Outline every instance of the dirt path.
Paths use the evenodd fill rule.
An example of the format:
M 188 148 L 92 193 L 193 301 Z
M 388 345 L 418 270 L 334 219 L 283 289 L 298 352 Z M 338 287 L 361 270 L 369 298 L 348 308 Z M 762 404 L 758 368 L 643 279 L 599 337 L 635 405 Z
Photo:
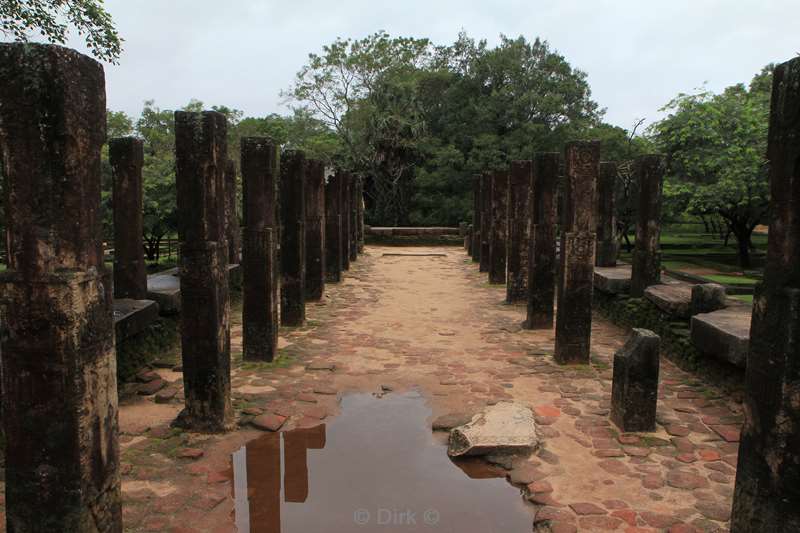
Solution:
M 607 419 L 611 387 L 611 356 L 625 341 L 625 332 L 596 316 L 593 331 L 593 366 L 562 368 L 552 363 L 553 333 L 520 330 L 524 307 L 504 305 L 504 287 L 486 285 L 485 278 L 460 248 L 368 248 L 346 275 L 343 283 L 330 286 L 322 303 L 309 305 L 309 326 L 283 332 L 281 345 L 289 363 L 275 367 L 241 363 L 240 309 L 234 311 L 234 401 L 242 428 L 224 436 L 192 435 L 167 428 L 182 405 L 180 393 L 168 403 L 156 404 L 152 397 L 127 399 L 122 407 L 124 512 L 126 531 L 234 531 L 230 454 L 261 433 L 248 424 L 253 417 L 266 412 L 288 417 L 282 429 L 313 426 L 338 413 L 338 397 L 349 391 L 405 390 L 416 387 L 428 400 L 435 416 L 447 413 L 471 413 L 500 400 L 515 400 L 534 408 L 544 440 L 542 452 L 528 461 L 514 464 L 510 476 L 531 500 L 531 519 L 550 521 L 555 531 L 694 531 L 725 531 L 729 512 L 741 416 L 714 389 L 662 360 L 658 432 L 645 435 L 620 435 Z M 180 383 L 180 374 L 158 370 L 166 379 Z M 385 254 L 444 254 L 440 256 L 383 255 Z

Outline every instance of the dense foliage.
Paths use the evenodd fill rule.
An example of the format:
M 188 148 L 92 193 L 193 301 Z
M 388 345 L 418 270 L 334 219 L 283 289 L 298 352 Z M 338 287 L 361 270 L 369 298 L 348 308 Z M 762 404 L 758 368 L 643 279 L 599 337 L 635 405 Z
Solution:
M 19 41 L 27 41 L 31 35 L 37 33 L 51 43 L 65 44 L 71 27 L 84 38 L 87 46 L 95 57 L 108 61 L 116 62 L 122 50 L 122 41 L 117 33 L 111 16 L 103 7 L 103 0 L 0 0 L 0 33 Z
M 771 82 L 773 66 L 769 65 L 753 78 L 749 85 L 739 84 L 727 88 L 719 94 L 704 91 L 693 94 L 680 94 L 665 107 L 671 114 L 653 126 L 651 132 L 659 148 L 668 156 L 669 167 L 666 186 L 667 200 L 666 204 L 673 212 L 694 215 L 710 221 L 721 220 L 727 233 L 733 233 L 738 243 L 740 265 L 746 268 L 750 266 L 751 235 L 756 226 L 765 222 L 768 208 L 769 192 L 766 159 L 765 161 Z
M 288 96 L 304 106 L 336 132 L 342 142 L 339 161 L 365 179 L 369 222 L 377 224 L 453 224 L 470 219 L 471 176 L 479 171 L 508 165 L 511 160 L 529 158 L 537 151 L 559 151 L 566 140 L 586 136 L 592 129 L 601 127 L 602 111 L 592 99 L 585 73 L 575 69 L 545 41 L 503 37 L 494 49 L 463 34 L 450 46 L 435 46 L 426 39 L 396 38 L 380 32 L 360 40 L 338 39 L 319 54 L 311 54 L 307 65 L 300 70 Z

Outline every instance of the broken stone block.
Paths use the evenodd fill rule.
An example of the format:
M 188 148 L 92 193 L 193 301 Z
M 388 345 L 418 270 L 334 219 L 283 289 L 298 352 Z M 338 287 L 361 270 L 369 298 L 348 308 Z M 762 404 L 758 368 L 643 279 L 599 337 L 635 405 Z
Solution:
M 750 342 L 751 320 L 751 311 L 749 307 L 742 305 L 727 308 L 709 313 L 701 313 L 691 317 L 691 340 L 696 349 L 705 355 L 726 361 L 741 368 L 745 368 Z
M 726 291 L 724 286 L 716 283 L 707 283 L 692 286 L 691 297 L 690 314 L 695 315 L 701 313 L 708 313 L 726 308 Z
M 454 412 L 452 413 L 447 413 L 440 416 L 433 420 L 432 425 L 432 429 L 435 431 L 449 431 L 454 428 L 469 423 L 472 419 L 472 415 L 465 413 Z
M 624 432 L 655 431 L 659 367 L 660 337 L 651 331 L 634 328 L 631 335 L 624 346 L 614 356 L 612 391 L 611 420 Z
M 690 315 L 690 307 L 692 290 L 691 285 L 683 282 L 674 282 L 651 285 L 644 290 L 644 297 L 665 313 L 679 319 L 688 319 Z
M 448 453 L 451 457 L 466 456 L 531 453 L 535 450 L 539 443 L 533 412 L 529 408 L 510 402 L 501 402 L 489 407 L 485 411 L 474 416 L 470 422 L 451 431 L 449 440 Z

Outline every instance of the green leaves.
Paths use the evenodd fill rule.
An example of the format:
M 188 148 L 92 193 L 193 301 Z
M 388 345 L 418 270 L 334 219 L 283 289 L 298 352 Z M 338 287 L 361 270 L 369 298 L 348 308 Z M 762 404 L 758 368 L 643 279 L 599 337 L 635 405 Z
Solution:
M 104 10 L 102 0 L 3 0 L 0 4 L 0 32 L 19 41 L 26 42 L 33 32 L 38 32 L 50 42 L 62 44 L 66 42 L 70 26 L 84 37 L 87 46 L 95 57 L 112 63 L 116 63 L 122 51 L 122 40 L 117 33 L 112 19 L 109 13 Z

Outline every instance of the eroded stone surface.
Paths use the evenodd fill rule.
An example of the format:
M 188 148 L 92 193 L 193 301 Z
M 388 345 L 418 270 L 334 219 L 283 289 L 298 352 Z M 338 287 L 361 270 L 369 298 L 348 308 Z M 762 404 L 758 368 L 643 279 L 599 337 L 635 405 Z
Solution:
M 468 424 L 455 428 L 451 431 L 448 450 L 449 455 L 456 456 L 492 455 L 514 453 L 530 453 L 538 446 L 539 440 L 532 411 L 526 407 L 509 402 L 501 402 L 493 406 L 488 407 L 485 411 L 474 416 Z

